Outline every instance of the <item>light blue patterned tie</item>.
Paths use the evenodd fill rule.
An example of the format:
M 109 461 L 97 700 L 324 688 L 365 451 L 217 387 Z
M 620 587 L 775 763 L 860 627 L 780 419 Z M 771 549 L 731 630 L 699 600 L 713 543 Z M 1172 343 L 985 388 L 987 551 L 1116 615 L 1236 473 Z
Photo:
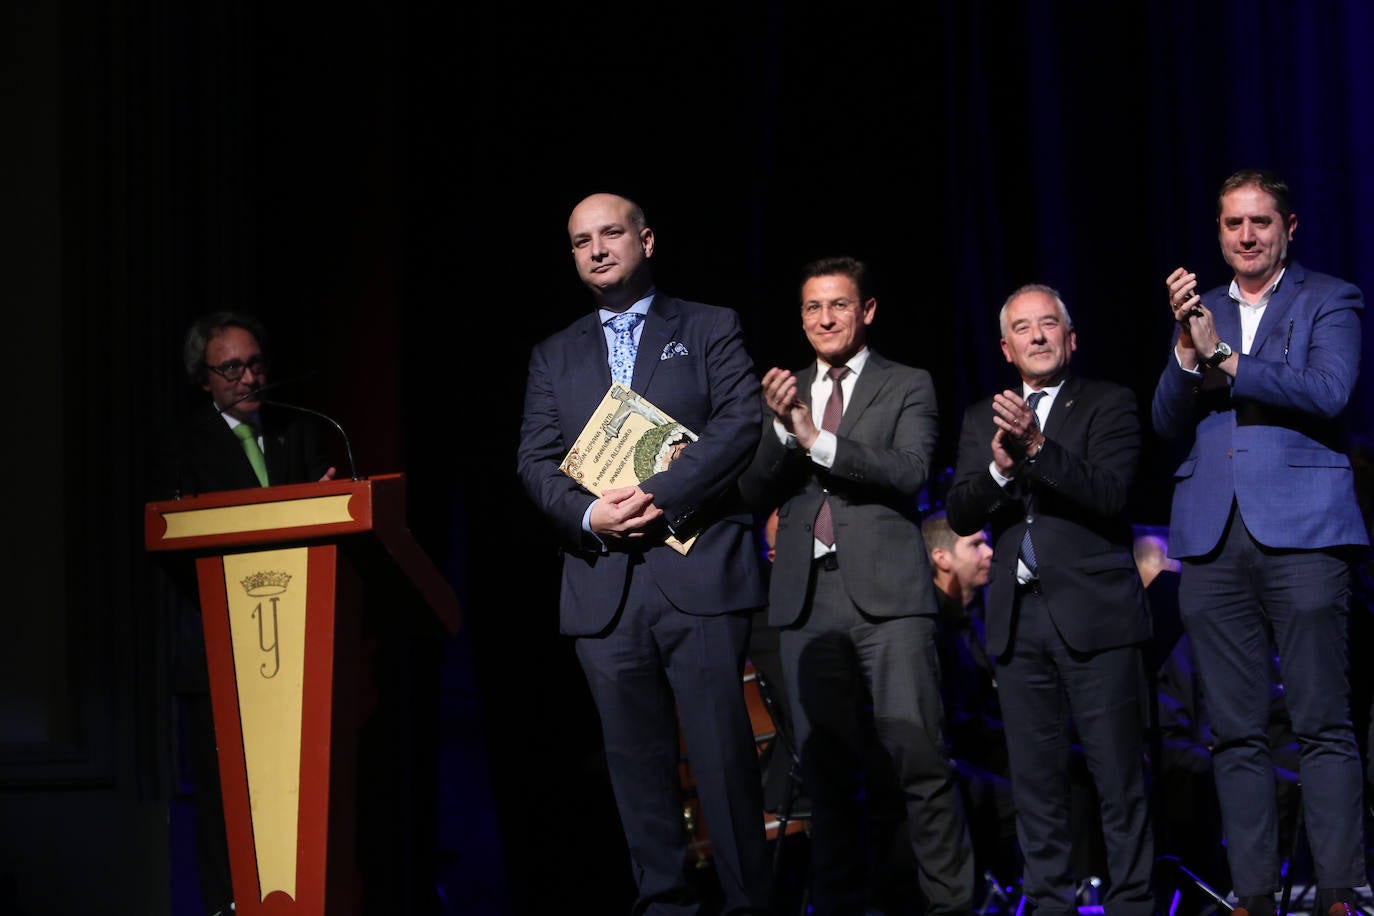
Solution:
M 1032 502 L 1028 499 L 1027 524 L 1020 547 L 1020 557 L 1032 575 L 1037 575 L 1037 562 L 1031 537 L 1029 517 L 1033 514 L 1031 507 Z M 1040 401 L 1045 395 L 1044 390 L 1030 393 L 1027 399 L 1027 404 L 1034 415 Z M 1038 416 L 1036 422 L 1038 426 Z
M 634 330 L 644 318 L 643 314 L 627 312 L 615 316 L 608 320 L 607 324 L 614 333 L 610 354 L 610 364 L 613 381 L 629 387 L 631 383 L 637 350 L 634 338 Z

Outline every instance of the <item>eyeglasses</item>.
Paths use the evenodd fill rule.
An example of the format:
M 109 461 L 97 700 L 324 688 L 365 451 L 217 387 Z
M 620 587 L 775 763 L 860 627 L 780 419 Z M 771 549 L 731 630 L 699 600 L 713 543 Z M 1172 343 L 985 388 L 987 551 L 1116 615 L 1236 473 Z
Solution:
M 209 370 L 218 374 L 228 381 L 233 382 L 238 381 L 243 375 L 245 371 L 251 369 L 255 375 L 262 375 L 266 373 L 268 366 L 266 358 L 261 354 L 255 354 L 246 361 L 237 359 L 229 360 L 218 365 L 206 366 Z
M 803 303 L 802 310 L 804 316 L 815 316 L 820 314 L 822 308 L 828 307 L 835 314 L 844 315 L 858 308 L 859 302 L 853 299 L 841 298 L 829 302 L 811 301 Z

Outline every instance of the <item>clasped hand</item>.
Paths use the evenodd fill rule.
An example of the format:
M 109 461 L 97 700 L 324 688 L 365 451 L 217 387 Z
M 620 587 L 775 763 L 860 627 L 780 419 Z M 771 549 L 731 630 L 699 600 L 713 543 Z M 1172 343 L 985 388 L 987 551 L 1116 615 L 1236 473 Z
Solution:
M 1215 328 L 1213 314 L 1206 308 L 1196 290 L 1197 282 L 1196 274 L 1179 267 L 1166 278 L 1170 307 L 1174 320 L 1180 325 L 1180 334 L 1177 344 L 1177 353 L 1182 366 L 1197 365 L 1202 361 L 1197 354 L 1212 354 L 1220 338 Z
M 632 538 L 643 538 L 662 519 L 663 511 L 652 503 L 652 495 L 643 491 L 638 485 L 608 489 L 594 505 L 589 520 L 590 527 L 599 537 Z
M 1045 440 L 1034 411 L 1020 395 L 1010 389 L 993 396 L 993 422 L 997 428 L 991 443 L 994 464 L 1004 477 L 1014 477 L 1015 472 L 1028 455 L 1037 455 Z
M 773 366 L 764 375 L 761 383 L 766 405 L 788 433 L 795 437 L 802 448 L 809 449 L 819 434 L 810 409 L 809 403 L 799 397 L 797 379 L 791 372 Z

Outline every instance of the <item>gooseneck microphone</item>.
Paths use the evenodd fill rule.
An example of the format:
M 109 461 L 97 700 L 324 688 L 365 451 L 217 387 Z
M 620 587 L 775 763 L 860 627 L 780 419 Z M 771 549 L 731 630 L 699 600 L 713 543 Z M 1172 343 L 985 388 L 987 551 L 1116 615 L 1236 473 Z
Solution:
M 354 460 L 350 439 L 340 423 L 333 418 L 321 412 L 314 409 L 270 399 L 262 399 L 262 403 L 276 407 L 298 411 L 321 419 L 331 424 L 339 433 L 344 442 L 351 478 L 354 482 L 360 480 Z
M 279 382 L 265 384 L 241 396 L 218 410 L 221 415 L 243 401 L 257 399 L 267 405 L 296 411 L 314 416 L 331 424 L 339 433 L 344 442 L 351 478 L 354 482 L 360 480 L 354 459 L 350 439 L 340 423 L 332 417 L 311 408 L 261 397 L 262 393 L 290 383 L 294 380 L 284 380 Z

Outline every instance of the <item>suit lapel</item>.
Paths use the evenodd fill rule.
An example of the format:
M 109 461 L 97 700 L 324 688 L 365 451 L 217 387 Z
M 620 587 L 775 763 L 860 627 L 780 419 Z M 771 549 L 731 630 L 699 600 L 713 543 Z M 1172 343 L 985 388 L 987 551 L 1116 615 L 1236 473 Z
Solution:
M 1065 380 L 1058 394 L 1051 403 L 1043 429 L 1046 435 L 1069 418 L 1077 402 L 1080 386 L 1076 378 L 1069 376 Z
M 195 436 L 199 444 L 195 446 L 209 478 L 210 489 L 229 489 L 248 488 L 258 486 L 258 482 L 241 443 L 212 404 L 208 404 L 195 421 L 206 433 L 204 438 Z
M 273 485 L 283 483 L 291 479 L 289 464 L 290 457 L 285 426 L 280 422 L 280 418 L 264 409 L 260 414 L 260 421 L 262 425 L 262 433 L 269 484 Z
M 588 417 L 606 394 L 611 384 L 608 347 L 598 311 L 593 310 L 585 319 L 571 345 L 572 365 L 576 368 L 569 372 L 567 378 L 558 380 L 565 386 L 566 394 L 574 408 L 574 412 L 584 412 Z
M 1259 322 L 1249 355 L 1259 355 L 1266 341 L 1275 327 L 1288 320 L 1305 278 L 1304 271 L 1295 263 L 1290 262 L 1278 289 L 1274 293 L 1266 306 Z M 1232 345 L 1239 349 L 1241 344 Z
M 839 428 L 839 433 L 847 434 L 867 407 L 872 403 L 884 386 L 887 368 L 883 360 L 870 348 L 869 356 L 863 370 L 859 375 L 844 411 Z
M 674 339 L 679 329 L 680 321 L 676 301 L 656 294 L 646 315 L 637 351 L 631 388 L 642 395 L 650 386 L 654 373 L 659 365 L 664 348 Z
M 1240 318 L 1240 306 L 1236 301 L 1230 298 L 1229 292 L 1224 292 L 1221 307 L 1212 309 L 1214 322 L 1219 338 L 1232 345 L 1237 352 L 1241 351 L 1242 343 L 1242 330 Z M 1205 353 L 1198 353 L 1199 360 L 1204 359 L 1211 354 Z

